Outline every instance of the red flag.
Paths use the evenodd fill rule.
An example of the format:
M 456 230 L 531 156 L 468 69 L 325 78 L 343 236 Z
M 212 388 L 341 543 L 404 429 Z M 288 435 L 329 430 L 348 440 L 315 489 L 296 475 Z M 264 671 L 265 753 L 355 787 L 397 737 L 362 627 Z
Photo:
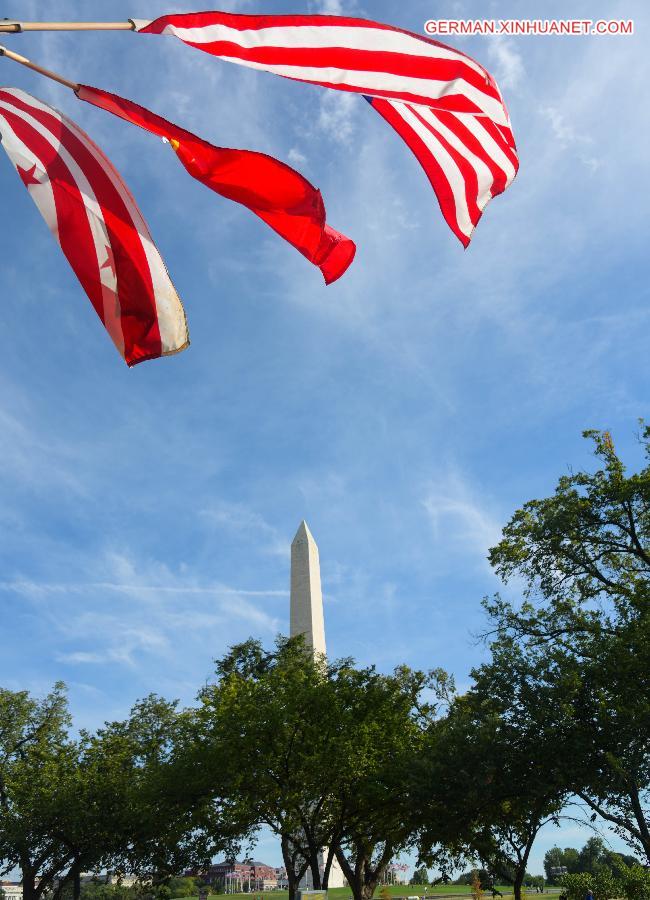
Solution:
M 180 351 L 189 344 L 184 310 L 140 211 L 125 184 L 106 156 L 73 121 L 25 92 L 14 88 L 0 88 L 0 134 L 2 145 L 59 244 L 102 322 L 128 365 Z
M 81 85 L 78 92 L 79 97 L 155 134 L 168 139 L 189 174 L 216 192 L 247 207 L 296 248 L 311 262 L 320 268 L 326 283 L 330 284 L 341 276 L 352 262 L 356 248 L 353 241 L 331 228 L 326 222 L 324 205 L 320 192 L 295 170 L 270 156 L 258 152 L 217 147 L 127 99 L 92 87 Z

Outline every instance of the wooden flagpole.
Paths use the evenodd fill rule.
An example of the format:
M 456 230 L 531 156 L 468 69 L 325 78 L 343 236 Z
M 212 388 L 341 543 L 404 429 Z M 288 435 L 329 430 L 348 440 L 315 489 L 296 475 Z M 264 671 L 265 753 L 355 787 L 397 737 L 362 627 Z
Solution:
M 76 92 L 80 89 L 78 84 L 68 80 L 54 72 L 38 65 L 32 62 L 28 59 L 4 47 L 0 46 L 0 56 L 4 56 L 38 73 L 71 89 Z
M 136 26 L 134 22 L 130 20 L 123 22 L 23 22 L 16 20 L 6 20 L 0 20 L 0 33 L 18 33 L 30 31 L 116 31 L 135 30 Z

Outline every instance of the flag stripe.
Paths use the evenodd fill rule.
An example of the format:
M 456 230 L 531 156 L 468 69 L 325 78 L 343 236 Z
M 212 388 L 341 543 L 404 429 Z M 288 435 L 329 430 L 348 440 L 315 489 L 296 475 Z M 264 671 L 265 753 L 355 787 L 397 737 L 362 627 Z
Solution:
M 482 209 L 480 202 L 484 192 L 479 189 L 479 172 L 476 166 L 460 151 L 458 146 L 459 142 L 452 133 L 445 129 L 428 108 L 409 106 L 408 111 L 424 128 L 428 130 L 453 161 L 460 174 L 465 196 L 466 205 L 473 228 L 479 220 Z M 430 143 L 425 137 L 425 143 L 432 148 L 432 153 L 437 150 L 435 143 Z M 488 171 L 489 182 L 491 186 L 492 179 Z
M 163 350 L 158 325 L 152 281 L 141 242 L 126 208 L 122 202 L 104 168 L 57 116 L 32 108 L 32 115 L 44 129 L 40 133 L 47 139 L 58 130 L 60 147 L 53 147 L 55 160 L 61 155 L 70 161 L 68 170 L 79 191 L 78 199 L 83 198 L 81 209 L 86 208 L 102 222 L 109 240 L 103 248 L 99 247 L 93 255 L 100 267 L 112 256 L 115 264 L 116 283 L 130 286 L 131 290 L 122 294 L 115 293 L 113 312 L 121 322 L 125 346 L 138 346 L 143 343 L 154 356 L 160 356 Z M 87 261 L 85 254 L 73 260 L 68 256 L 74 268 L 83 267 Z M 112 317 L 110 309 L 105 308 L 102 320 L 107 327 Z M 95 200 L 95 193 L 91 197 L 89 179 L 101 200 Z M 16 108 L 25 110 L 25 105 L 17 99 Z M 120 305 L 120 296 L 126 300 Z
M 11 139 L 3 143 L 15 165 L 26 147 L 30 150 L 29 159 L 34 159 L 44 181 L 49 182 L 52 201 L 49 209 L 41 186 L 30 186 L 30 191 L 102 321 L 129 365 L 183 349 L 188 343 L 184 312 L 163 263 L 134 200 L 111 163 L 78 126 L 47 105 L 16 89 L 3 89 L 0 93 L 0 111 L 11 128 Z
M 89 210 L 93 200 L 88 194 L 84 197 L 71 171 L 72 164 L 67 154 L 59 151 L 54 142 L 54 137 L 43 132 L 32 117 L 26 115 L 15 98 L 9 109 L 1 92 L 0 97 L 0 106 L 4 120 L 21 142 L 30 147 L 37 161 L 38 169 L 46 175 L 51 187 L 54 204 L 54 217 L 48 210 L 47 221 L 56 220 L 55 234 L 63 251 L 102 322 L 109 331 L 114 342 L 117 334 L 106 314 L 96 239 L 89 217 Z M 118 348 L 124 344 L 120 328 L 120 335 L 116 344 Z M 40 207 L 34 191 L 34 199 Z
M 461 138 L 461 132 L 457 129 L 450 128 L 442 119 L 441 115 L 434 113 L 431 109 L 424 107 L 411 107 L 411 111 L 429 128 L 439 137 L 455 160 L 462 172 L 465 179 L 465 187 L 468 206 L 472 212 L 472 222 L 476 224 L 485 205 L 491 198 L 495 179 L 494 175 L 481 156 L 477 156 Z
M 67 125 L 89 152 L 97 159 L 98 163 L 110 176 L 110 181 L 127 211 L 133 227 L 132 235 L 136 235 L 143 251 L 149 276 L 147 280 L 153 290 L 153 296 L 157 317 L 157 326 L 160 337 L 162 354 L 175 353 L 179 345 L 187 343 L 187 327 L 184 314 L 180 317 L 177 313 L 179 301 L 166 267 L 149 233 L 147 225 L 131 193 L 111 163 L 85 133 L 72 122 L 68 120 Z
M 341 70 L 334 66 L 321 66 L 273 65 L 232 56 L 219 54 L 223 60 L 259 70 L 266 71 L 294 80 L 318 84 L 324 87 L 417 103 L 428 104 L 458 112 L 480 113 L 490 116 L 500 122 L 505 121 L 503 108 L 499 100 L 488 97 L 472 84 L 464 84 L 462 91 L 453 90 L 461 79 L 452 82 L 444 79 L 421 79 L 404 75 L 371 70 L 355 72 L 354 80 L 341 81 Z
M 495 196 L 503 191 L 507 185 L 507 173 L 498 164 L 469 128 L 467 124 L 472 117 L 466 116 L 457 116 L 441 111 L 436 111 L 436 117 L 439 123 L 458 139 L 459 146 L 466 148 L 466 154 L 473 157 L 487 167 L 491 176 L 491 195 Z M 422 114 L 426 118 L 427 111 L 426 107 Z

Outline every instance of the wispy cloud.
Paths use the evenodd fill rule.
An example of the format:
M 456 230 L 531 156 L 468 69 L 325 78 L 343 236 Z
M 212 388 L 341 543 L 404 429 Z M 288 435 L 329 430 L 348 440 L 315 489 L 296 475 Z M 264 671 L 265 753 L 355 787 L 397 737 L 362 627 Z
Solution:
M 318 127 L 330 140 L 342 144 L 349 144 L 356 131 L 360 97 L 356 94 L 351 92 L 344 92 L 328 91 L 323 94 L 320 100 Z
M 216 501 L 208 507 L 201 510 L 199 514 L 207 521 L 216 526 L 236 535 L 245 541 L 269 554 L 288 559 L 290 546 L 287 538 L 279 534 L 276 528 L 268 523 L 261 514 L 242 503 L 236 503 L 224 501 Z
M 504 37 L 493 37 L 488 46 L 488 56 L 493 66 L 496 79 L 502 91 L 516 91 L 526 75 L 523 57 L 516 49 L 512 41 Z
M 445 557 L 462 555 L 467 562 L 484 568 L 488 550 L 498 542 L 501 534 L 501 527 L 497 517 L 466 479 L 457 470 L 451 469 L 444 477 L 431 482 L 425 488 L 422 504 L 427 514 L 432 530 L 437 553 Z

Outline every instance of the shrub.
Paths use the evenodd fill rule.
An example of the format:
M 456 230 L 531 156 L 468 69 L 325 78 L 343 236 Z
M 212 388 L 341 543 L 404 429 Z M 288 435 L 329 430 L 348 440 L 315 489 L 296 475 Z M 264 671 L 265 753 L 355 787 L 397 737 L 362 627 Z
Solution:
M 650 900 L 650 870 L 645 869 L 641 866 L 637 865 L 632 867 L 620 866 L 620 881 L 622 889 L 622 893 L 626 900 Z
M 610 900 L 623 896 L 623 886 L 608 870 L 602 870 L 595 875 L 588 873 L 575 873 L 562 876 L 560 881 L 568 900 L 584 900 L 588 892 L 592 892 L 595 900 Z M 640 897 L 639 900 L 650 900 L 650 898 L 644 898 Z

